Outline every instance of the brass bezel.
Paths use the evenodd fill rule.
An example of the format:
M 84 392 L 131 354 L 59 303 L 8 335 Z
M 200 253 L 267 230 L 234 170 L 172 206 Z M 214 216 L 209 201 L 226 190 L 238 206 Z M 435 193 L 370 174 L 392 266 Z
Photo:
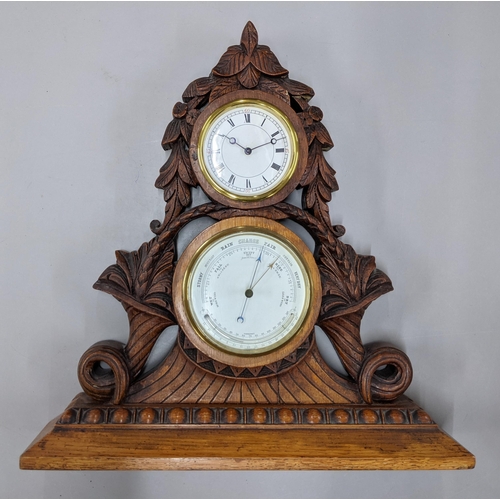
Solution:
M 309 266 L 301 252 L 289 240 L 268 228 L 254 224 L 252 225 L 241 225 L 226 229 L 213 235 L 201 244 L 193 255 L 182 279 L 182 298 L 188 319 L 193 329 L 198 336 L 213 347 L 227 353 L 245 358 L 268 354 L 273 352 L 282 347 L 295 336 L 302 327 L 305 320 L 311 312 L 312 301 L 311 294 L 312 273 Z M 216 341 L 204 332 L 202 327 L 196 319 L 191 309 L 190 290 L 194 267 L 206 250 L 228 235 L 252 232 L 264 234 L 274 239 L 287 248 L 294 257 L 302 271 L 304 282 L 306 303 L 301 312 L 300 316 L 293 329 L 277 343 L 273 344 L 271 348 L 267 347 L 258 349 L 233 349 Z
M 273 196 L 281 190 L 291 179 L 297 166 L 299 158 L 299 139 L 296 131 L 287 115 L 274 105 L 260 99 L 252 98 L 242 98 L 230 102 L 221 106 L 211 113 L 202 126 L 197 145 L 197 156 L 200 168 L 206 180 L 215 191 L 232 200 L 243 202 L 253 202 L 267 199 Z M 245 105 L 251 105 L 265 110 L 267 113 L 276 115 L 282 121 L 287 132 L 290 138 L 290 162 L 287 171 L 280 181 L 270 190 L 263 193 L 252 195 L 237 194 L 232 193 L 216 182 L 206 164 L 203 148 L 203 145 L 209 129 L 218 118 L 229 109 L 243 106 Z

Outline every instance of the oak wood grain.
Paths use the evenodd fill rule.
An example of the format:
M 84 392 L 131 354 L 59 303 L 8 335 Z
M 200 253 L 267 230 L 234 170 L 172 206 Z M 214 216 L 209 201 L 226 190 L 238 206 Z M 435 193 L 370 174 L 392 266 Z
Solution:
M 89 429 L 74 429 L 60 428 L 52 422 L 48 427 L 21 456 L 20 465 L 21 469 L 76 470 L 180 469 L 187 470 L 251 469 L 260 470 L 278 469 L 313 470 L 373 469 L 382 470 L 415 469 L 468 469 L 474 467 L 475 459 L 468 451 L 436 426 L 406 428 L 398 427 L 380 429 L 373 426 L 353 429 L 340 428 L 328 429 L 246 429 L 166 429 L 161 427 L 133 429 L 105 428 L 99 426 Z
M 474 467 L 475 457 L 435 425 L 427 413 L 403 396 L 412 379 L 412 367 L 407 355 L 390 345 L 364 345 L 359 331 L 363 313 L 372 301 L 393 289 L 390 279 L 376 267 L 374 256 L 358 255 L 351 246 L 339 241 L 346 229 L 331 223 L 328 204 L 338 187 L 334 171 L 323 156 L 334 144 L 322 121 L 323 111 L 308 103 L 315 93 L 309 86 L 293 80 L 267 45 L 259 45 L 256 27 L 248 21 L 238 45 L 230 46 L 209 75 L 191 82 L 174 108 L 162 141 L 163 149 L 172 151 L 155 184 L 163 191 L 166 204 L 163 222 L 153 221 L 150 226 L 155 236 L 136 251 L 116 251 L 116 262 L 102 273 L 94 287 L 113 295 L 125 308 L 131 325 L 127 345 L 114 341 L 100 341 L 82 354 L 77 375 L 86 394 L 78 395 L 61 416 L 49 423 L 23 454 L 19 462 L 22 469 L 86 470 L 149 469 L 462 469 Z M 239 225 L 243 221 L 265 227 L 286 237 L 298 248 L 311 272 L 312 293 L 310 310 L 299 333 L 272 353 L 243 358 L 216 350 L 191 331 L 182 298 L 182 279 L 197 248 L 209 234 Z M 241 97 L 263 100 L 279 108 L 288 118 L 299 136 L 299 162 L 289 183 L 270 198 L 253 202 L 235 203 L 213 191 L 197 167 L 196 146 L 203 121 L 218 107 Z M 160 333 L 170 325 L 181 325 L 175 348 L 149 374 L 143 374 L 144 366 Z M 195 219 L 208 216 L 219 223 L 197 238 L 176 263 L 176 240 L 180 230 Z M 323 328 L 337 352 L 349 376 L 340 375 L 323 361 L 312 333 L 315 325 Z M 302 241 L 277 221 L 292 220 L 311 234 L 316 246 L 313 256 Z M 199 186 L 215 201 L 191 208 L 191 188 Z M 304 190 L 300 208 L 281 201 L 296 188 Z M 101 362 L 111 368 L 103 371 Z

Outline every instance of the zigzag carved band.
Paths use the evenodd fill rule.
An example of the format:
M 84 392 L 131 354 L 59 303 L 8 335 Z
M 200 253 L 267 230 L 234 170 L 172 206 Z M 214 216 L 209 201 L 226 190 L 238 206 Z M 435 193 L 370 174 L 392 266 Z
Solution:
M 279 361 L 268 365 L 252 368 L 239 368 L 219 363 L 206 356 L 193 345 L 182 331 L 183 330 L 179 330 L 178 341 L 178 345 L 187 357 L 195 364 L 204 370 L 223 377 L 240 379 L 261 378 L 276 375 L 284 372 L 296 365 L 309 351 L 312 345 L 312 337 L 313 333 L 290 355 Z

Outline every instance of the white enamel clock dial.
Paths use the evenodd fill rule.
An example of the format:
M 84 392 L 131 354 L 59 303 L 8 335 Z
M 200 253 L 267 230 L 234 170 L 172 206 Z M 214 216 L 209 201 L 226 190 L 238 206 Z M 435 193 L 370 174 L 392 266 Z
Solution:
M 200 163 L 207 179 L 216 190 L 231 198 L 243 200 L 251 200 L 269 197 L 286 184 L 292 175 L 297 162 L 298 152 L 298 142 L 296 133 L 288 119 L 280 110 L 268 103 L 254 99 L 239 99 L 219 108 L 207 120 L 200 135 L 199 152 Z
M 185 278 L 184 291 L 189 316 L 198 334 L 211 344 L 231 353 L 247 355 L 263 353 L 273 350 L 291 338 L 301 326 L 310 304 L 310 280 L 299 252 L 286 240 L 262 229 L 245 227 L 231 230 L 213 237 L 199 250 Z

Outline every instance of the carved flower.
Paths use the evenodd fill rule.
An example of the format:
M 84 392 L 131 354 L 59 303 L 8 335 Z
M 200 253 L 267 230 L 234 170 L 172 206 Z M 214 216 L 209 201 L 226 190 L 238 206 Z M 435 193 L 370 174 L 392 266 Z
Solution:
M 249 21 L 246 25 L 243 31 L 240 45 L 230 46 L 221 58 L 219 62 L 212 71 L 215 76 L 228 77 L 236 75 L 240 83 L 247 88 L 252 88 L 258 85 L 261 73 L 271 76 L 283 76 L 288 74 L 287 70 L 281 66 L 277 58 L 268 46 L 258 45 L 258 34 L 253 24 Z
M 172 149 L 173 144 L 177 142 L 181 136 L 183 137 L 186 142 L 189 142 L 191 135 L 193 125 L 200 113 L 197 109 L 190 109 L 189 105 L 178 101 L 174 106 L 172 114 L 173 114 L 174 118 L 168 125 L 161 143 L 163 148 L 166 150 Z
M 186 115 L 187 111 L 188 108 L 186 104 L 181 102 L 177 102 L 174 106 L 172 113 L 174 118 L 178 118 L 178 119 L 182 118 Z
M 190 109 L 192 110 L 189 110 L 186 116 L 186 121 L 189 125 L 193 126 L 197 119 L 200 113 L 200 111 L 195 109 Z

